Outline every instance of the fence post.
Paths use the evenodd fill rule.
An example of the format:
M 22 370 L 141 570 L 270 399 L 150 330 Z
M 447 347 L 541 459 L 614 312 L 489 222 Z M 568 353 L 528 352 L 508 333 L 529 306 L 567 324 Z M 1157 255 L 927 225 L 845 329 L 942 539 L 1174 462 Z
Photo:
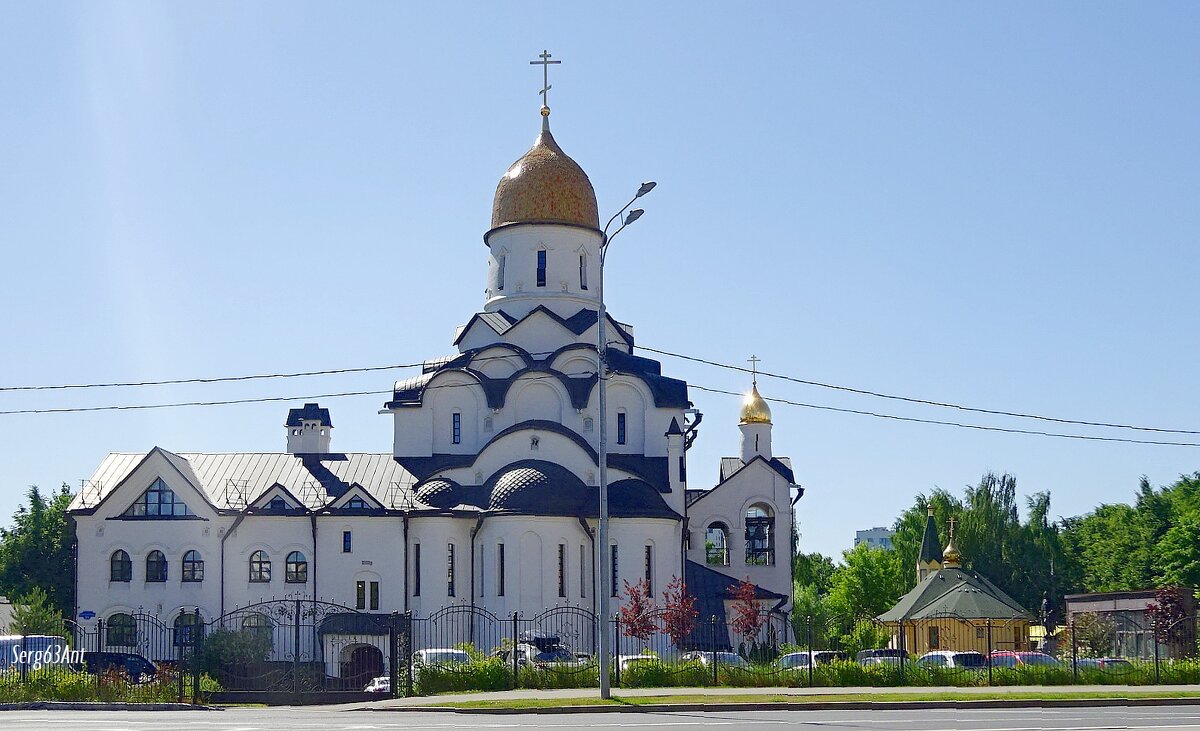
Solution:
M 297 598 L 294 605 L 293 650 L 293 693 L 298 695 L 300 691 L 300 657 L 301 653 L 300 649 L 301 639 L 301 600 Z
M 99 660 L 103 651 L 104 643 L 104 621 L 102 618 L 97 620 L 97 628 L 96 635 L 97 639 L 95 649 L 97 653 L 96 676 L 97 698 L 99 699 L 102 688 L 103 663 Z M 87 670 L 86 662 L 83 669 Z M 84 637 L 87 637 L 85 632 Z
M 1155 618 L 1152 622 L 1152 640 L 1154 651 L 1154 661 L 1155 683 L 1159 685 L 1160 679 L 1160 660 L 1159 645 L 1157 627 L 1158 622 Z
M 613 686 L 620 687 L 620 630 L 619 632 L 620 622 L 619 615 L 614 615 L 612 622 L 613 626 L 613 649 L 614 673 Z
M 405 685 L 405 691 L 406 697 L 412 697 L 413 693 L 413 644 L 413 620 L 411 610 L 405 612 L 404 617 L 404 657 L 406 666 Z
M 398 626 L 399 622 L 399 615 L 398 611 L 392 611 L 389 616 L 389 696 L 393 698 L 398 697 L 399 689 L 399 654 L 398 650 L 399 638 Z
M 515 610 L 512 615 L 512 657 L 513 689 L 519 688 L 519 672 L 518 653 L 517 646 L 519 638 L 518 623 L 518 614 Z
M 993 661 L 992 654 L 993 650 L 992 631 L 992 623 L 990 618 L 986 620 L 987 634 L 988 684 L 990 687 L 993 682 L 992 672 L 993 666 Z
M 184 650 L 186 646 L 187 642 L 185 637 L 182 633 L 186 632 L 186 626 L 182 620 L 186 615 L 186 610 L 181 608 L 172 631 L 172 641 L 177 650 L 177 664 L 176 669 L 178 676 L 178 686 L 177 701 L 183 704 L 184 696 L 184 680 L 186 664 L 186 660 Z
M 717 652 L 717 643 L 718 619 L 715 614 L 710 617 L 710 664 L 712 671 L 712 682 L 715 687 L 719 682 L 718 667 L 716 654 Z
M 200 651 L 203 640 L 203 626 L 198 606 L 193 613 L 194 620 L 192 642 L 192 663 L 193 667 L 192 682 L 192 698 L 194 706 L 200 704 L 200 694 L 201 662 Z
M 814 617 L 808 614 L 807 619 L 806 635 L 807 643 L 808 685 L 811 689 L 813 685 L 814 675 L 813 646 L 813 631 Z
M 1072 651 L 1072 666 L 1073 682 L 1078 684 L 1078 658 L 1077 635 L 1075 631 L 1073 619 L 1068 626 L 1071 635 Z
M 906 639 L 903 618 L 898 621 L 899 633 L 899 650 L 901 651 L 900 662 L 900 675 L 902 684 L 905 676 L 905 663 L 907 654 L 906 649 Z M 914 628 L 914 638 L 916 633 Z

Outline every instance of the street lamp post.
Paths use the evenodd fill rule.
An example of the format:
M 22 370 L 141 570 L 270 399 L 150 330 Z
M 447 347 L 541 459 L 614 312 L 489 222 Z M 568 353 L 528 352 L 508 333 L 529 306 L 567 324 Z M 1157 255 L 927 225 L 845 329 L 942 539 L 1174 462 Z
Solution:
M 606 309 L 604 298 L 604 266 L 607 249 L 613 238 L 644 214 L 643 209 L 634 209 L 625 216 L 616 231 L 610 236 L 608 230 L 636 200 L 652 190 L 657 183 L 651 181 L 642 184 L 633 198 L 608 221 L 605 227 L 599 254 L 599 271 L 598 294 L 599 303 L 597 328 L 599 433 L 598 448 L 599 495 L 599 516 L 597 538 L 599 546 L 595 588 L 599 608 L 598 659 L 600 698 L 610 699 L 610 659 L 612 655 L 608 624 L 611 607 L 609 587 L 612 583 L 610 552 L 608 537 L 607 430 L 606 397 L 607 366 Z

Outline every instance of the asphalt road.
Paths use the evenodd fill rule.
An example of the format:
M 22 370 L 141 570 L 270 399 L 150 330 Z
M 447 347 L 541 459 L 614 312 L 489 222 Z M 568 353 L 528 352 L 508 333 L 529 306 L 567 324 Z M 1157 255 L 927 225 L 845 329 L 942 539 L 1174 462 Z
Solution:
M 1200 729 L 1200 706 L 1104 708 L 853 711 L 692 712 L 656 713 L 638 712 L 546 715 L 496 715 L 340 710 L 308 708 L 235 709 L 208 712 L 0 711 L 0 728 L 4 731 L 183 731 L 306 731 L 310 730 L 351 731 L 387 730 L 422 731 L 557 729 L 587 728 L 594 731 L 662 728 L 671 731 L 700 731 L 705 729 L 794 728 L 809 731 L 873 730 L 896 731 L 1066 731 L 1133 729 Z

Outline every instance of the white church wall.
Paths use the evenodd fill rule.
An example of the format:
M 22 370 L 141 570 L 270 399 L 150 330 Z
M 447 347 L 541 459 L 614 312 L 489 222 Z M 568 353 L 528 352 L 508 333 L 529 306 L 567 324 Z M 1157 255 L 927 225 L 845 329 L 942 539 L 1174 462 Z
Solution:
M 471 549 L 470 533 L 474 520 L 444 516 L 418 516 L 410 519 L 409 538 L 410 549 L 409 568 L 409 580 L 410 608 L 416 616 L 424 617 L 450 604 L 470 603 L 471 585 Z M 452 544 L 454 548 L 454 593 L 450 594 L 450 571 L 449 548 Z M 418 589 L 418 571 L 420 576 Z
M 429 456 L 433 454 L 434 442 L 433 409 L 420 407 L 393 408 L 394 456 Z
M 507 348 L 491 347 L 476 353 L 470 364 L 471 368 L 480 372 L 490 378 L 499 380 L 508 378 L 526 365 L 524 360 Z
M 311 598 L 314 569 L 311 523 L 308 516 L 248 515 L 225 537 L 224 563 L 225 612 L 260 602 L 287 597 Z M 286 580 L 286 557 L 293 551 L 300 551 L 308 562 L 308 575 L 305 583 L 291 583 Z M 251 581 L 250 557 L 261 549 L 271 562 L 269 581 Z
M 530 372 L 523 375 L 508 389 L 505 407 L 513 409 L 516 423 L 533 420 L 543 420 L 562 424 L 564 408 L 570 404 L 569 394 L 555 376 L 543 373 Z
M 426 388 L 422 409 L 432 414 L 433 452 L 439 454 L 465 454 L 477 452 L 480 446 L 479 437 L 481 414 L 487 411 L 485 399 L 479 382 L 472 376 L 460 372 L 448 371 L 434 377 Z M 453 416 L 459 414 L 459 427 L 458 442 L 454 442 Z
M 331 513 L 317 516 L 317 537 L 315 587 L 310 584 L 310 590 L 314 589 L 320 599 L 352 607 L 356 606 L 356 580 L 378 580 L 380 584 L 380 605 L 378 610 L 371 610 L 369 605 L 364 609 L 379 612 L 403 611 L 405 548 L 403 538 L 403 522 L 401 516 L 353 515 Z M 350 532 L 350 550 L 345 552 L 343 534 L 346 530 Z M 376 574 L 378 579 L 366 578 L 359 574 Z

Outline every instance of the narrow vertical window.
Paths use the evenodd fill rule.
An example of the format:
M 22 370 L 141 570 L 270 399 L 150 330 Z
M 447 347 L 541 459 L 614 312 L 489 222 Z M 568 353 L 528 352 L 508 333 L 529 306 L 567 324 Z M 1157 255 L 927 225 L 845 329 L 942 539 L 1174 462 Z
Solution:
M 541 249 L 537 251 L 537 255 L 536 286 L 541 287 L 546 286 L 546 269 L 547 253 L 545 249 Z
M 651 594 L 653 593 L 654 581 L 654 547 L 651 545 L 646 545 L 644 549 L 645 575 Z
M 587 258 L 586 254 L 580 254 L 579 259 L 579 273 L 580 289 L 585 291 L 588 290 L 587 271 Z
M 504 291 L 505 275 L 505 253 L 500 253 L 497 258 L 497 278 L 496 287 L 497 291 Z
M 558 559 L 557 569 L 558 587 L 558 597 L 566 597 L 566 544 L 558 544 L 558 551 L 557 555 Z
M 502 543 L 497 545 L 497 596 L 504 596 L 505 592 L 505 547 Z
M 626 444 L 627 433 L 626 422 L 626 414 L 623 410 L 617 413 L 617 444 L 622 445 Z
M 356 597 L 356 609 L 366 609 L 366 581 L 356 581 L 355 585 Z
M 579 572 L 580 578 L 580 598 L 586 598 L 586 569 L 585 546 L 581 543 L 579 555 L 580 559 L 580 568 Z
M 679 460 L 678 469 L 679 478 L 680 482 L 687 482 L 686 469 L 686 459 L 684 456 L 680 456 Z
M 376 581 L 370 581 L 370 610 L 378 610 L 380 606 L 380 582 Z
M 461 444 L 461 413 L 455 411 L 452 415 L 452 444 Z
M 342 549 L 343 553 L 350 553 L 352 550 L 352 533 L 348 530 L 344 530 L 342 534 Z
M 610 557 L 611 563 L 610 570 L 611 596 L 615 597 L 618 596 L 618 546 L 612 545 L 610 549 Z
M 421 545 L 418 543 L 413 545 L 413 571 L 414 575 L 413 596 L 420 596 L 421 592 Z
M 485 547 L 480 544 L 479 551 L 479 576 L 480 596 L 486 596 L 485 570 L 486 566 Z
M 456 596 L 455 583 L 455 545 L 450 542 L 447 546 L 447 596 L 452 597 Z

